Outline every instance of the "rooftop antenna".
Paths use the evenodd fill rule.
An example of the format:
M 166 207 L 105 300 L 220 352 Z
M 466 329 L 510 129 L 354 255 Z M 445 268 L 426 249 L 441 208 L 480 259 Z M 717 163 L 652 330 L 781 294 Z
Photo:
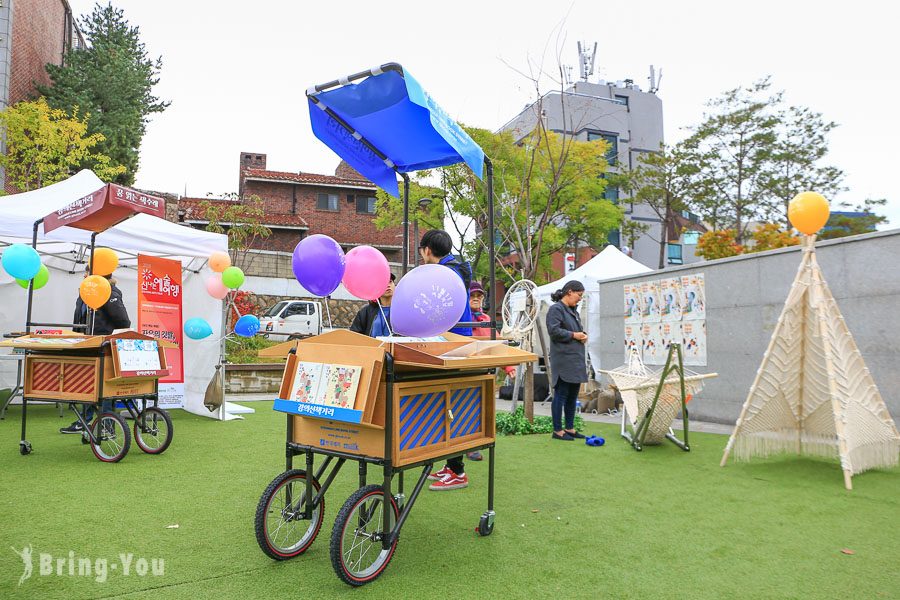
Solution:
M 577 44 L 579 56 L 579 67 L 581 80 L 587 82 L 589 77 L 594 74 L 594 68 L 597 48 L 597 44 L 595 41 L 592 52 L 587 50 L 587 41 L 583 47 L 580 41 Z
M 566 85 L 572 85 L 572 73 L 573 67 L 570 65 L 563 65 L 562 70 L 563 78 Z
M 658 91 L 660 82 L 661 82 L 663 72 L 661 67 L 659 70 L 659 77 L 657 78 L 655 70 L 653 65 L 650 65 L 649 89 L 648 92 L 654 94 Z

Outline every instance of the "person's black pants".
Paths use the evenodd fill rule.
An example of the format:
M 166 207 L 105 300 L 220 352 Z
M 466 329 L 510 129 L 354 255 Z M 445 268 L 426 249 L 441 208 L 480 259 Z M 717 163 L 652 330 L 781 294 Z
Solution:
M 458 475 L 464 474 L 464 462 L 462 456 L 458 456 L 447 460 L 446 466 Z
M 574 422 L 576 403 L 581 384 L 567 382 L 559 378 L 555 387 L 551 408 L 553 427 L 554 432 L 559 431 L 563 429 L 562 420 L 563 411 L 565 411 L 565 429 L 570 430 L 574 430 Z

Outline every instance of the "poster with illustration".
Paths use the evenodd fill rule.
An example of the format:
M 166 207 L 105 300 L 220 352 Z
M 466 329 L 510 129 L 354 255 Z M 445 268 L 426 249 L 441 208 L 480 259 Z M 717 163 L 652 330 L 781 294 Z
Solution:
M 624 287 L 624 320 L 626 324 L 640 324 L 642 320 L 641 305 L 641 293 L 639 285 L 631 284 L 626 284 Z
M 644 282 L 640 284 L 641 293 L 642 323 L 655 323 L 660 321 L 660 305 L 659 298 L 658 281 L 651 281 L 649 282 Z
M 308 402 L 315 403 L 319 390 L 324 364 L 304 361 L 298 361 L 295 373 L 290 399 L 300 402 Z
M 682 300 L 683 320 L 694 320 L 705 319 L 706 313 L 704 275 L 701 273 L 681 277 Z
M 624 334 L 625 362 L 627 363 L 633 349 L 636 350 L 640 356 L 642 349 L 641 326 L 627 324 L 625 325 Z
M 667 357 L 670 345 L 674 343 L 681 344 L 683 339 L 682 332 L 682 322 L 661 322 L 659 326 L 662 349 L 665 357 Z
M 682 318 L 682 302 L 680 280 L 679 278 L 660 279 L 659 286 L 660 306 L 661 322 L 680 322 Z
M 684 362 L 685 365 L 696 366 L 705 366 L 707 363 L 707 346 L 706 325 L 706 321 L 686 321 L 682 322 L 682 346 Z
M 643 362 L 649 365 L 657 365 L 664 364 L 665 354 L 660 333 L 659 323 L 644 323 L 641 327 L 642 350 Z
M 322 381 L 318 396 L 321 404 L 343 408 L 354 409 L 356 401 L 356 397 L 362 369 L 360 366 L 326 364 L 323 370 Z

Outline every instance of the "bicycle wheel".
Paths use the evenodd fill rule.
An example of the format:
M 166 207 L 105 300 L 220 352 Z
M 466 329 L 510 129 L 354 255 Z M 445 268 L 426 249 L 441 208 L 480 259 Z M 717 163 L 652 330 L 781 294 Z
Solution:
M 168 448 L 172 440 L 173 430 L 171 419 L 167 412 L 156 407 L 145 407 L 138 416 L 133 426 L 135 442 L 143 452 L 150 454 L 160 454 Z
M 388 565 L 395 551 L 398 540 L 396 537 L 390 547 L 386 549 L 382 546 L 383 536 L 391 531 L 398 518 L 399 512 L 396 502 L 391 496 L 391 509 L 389 523 L 384 524 L 383 497 L 382 487 L 377 485 L 367 485 L 353 493 L 344 504 L 337 515 L 331 537 L 330 550 L 332 564 L 339 578 L 352 586 L 361 586 L 376 579 Z
M 306 489 L 306 471 L 295 469 L 281 474 L 270 483 L 260 498 L 255 515 L 255 530 L 257 541 L 262 551 L 268 556 L 276 560 L 286 560 L 300 555 L 308 549 L 319 533 L 324 518 L 324 498 L 313 508 L 309 519 L 304 518 L 303 513 L 307 506 Z M 320 484 L 313 476 L 312 483 L 314 494 L 319 492 Z
M 93 452 L 98 459 L 104 462 L 118 462 L 128 453 L 131 442 L 131 435 L 128 427 L 122 417 L 115 413 L 107 412 L 99 415 L 92 425 L 93 438 L 90 443 Z

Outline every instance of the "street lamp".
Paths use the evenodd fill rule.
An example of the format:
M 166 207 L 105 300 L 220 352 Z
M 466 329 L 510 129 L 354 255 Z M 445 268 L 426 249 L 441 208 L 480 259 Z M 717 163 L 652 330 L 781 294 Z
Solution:
M 420 255 L 418 247 L 420 240 L 418 226 L 420 212 L 426 212 L 432 202 L 432 198 L 424 197 L 418 200 L 416 212 L 414 218 L 414 231 L 413 236 L 416 247 L 414 262 L 414 266 L 418 267 L 419 263 Z

